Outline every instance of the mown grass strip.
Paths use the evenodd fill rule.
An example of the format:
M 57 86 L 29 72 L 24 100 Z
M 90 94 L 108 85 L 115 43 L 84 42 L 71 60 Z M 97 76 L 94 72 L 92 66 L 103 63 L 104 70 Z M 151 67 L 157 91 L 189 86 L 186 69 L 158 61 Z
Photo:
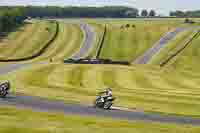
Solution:
M 53 132 L 66 133 L 89 133 L 87 132 L 99 133 L 112 132 L 119 133 L 123 132 L 130 133 L 136 132 L 137 133 L 164 133 L 162 132 L 169 133 L 181 133 L 185 132 L 192 133 L 199 133 L 200 129 L 198 126 L 184 125 L 168 124 L 158 123 L 139 121 L 131 121 L 133 122 L 122 120 L 115 120 L 107 118 L 99 117 L 81 116 L 69 115 L 65 115 L 61 113 L 42 113 L 27 109 L 17 109 L 13 107 L 2 107 L 1 105 L 0 112 L 0 116 L 1 120 L 0 125 L 0 132 L 5 133 L 20 133 L 24 132 L 29 133 L 48 133 Z
M 52 64 L 50 65 L 40 65 L 13 73 L 4 76 L 0 79 L 9 79 L 15 88 L 14 92 L 19 92 L 31 95 L 55 99 L 63 100 L 67 102 L 72 102 L 86 104 L 92 104 L 93 101 L 97 93 L 108 87 L 112 87 L 113 93 L 117 98 L 115 105 L 120 106 L 147 111 L 182 115 L 199 117 L 199 112 L 200 108 L 199 103 L 200 98 L 199 96 L 200 92 L 197 84 L 200 83 L 199 77 L 200 75 L 192 76 L 186 76 L 186 74 L 174 71 L 163 70 L 158 67 L 149 67 L 141 65 L 133 67 L 122 66 L 104 65 L 74 65 Z M 186 105 L 189 108 L 185 108 Z M 34 91 L 39 90 L 41 91 Z
M 172 56 L 170 56 L 165 60 L 160 63 L 160 67 L 163 67 L 171 60 L 176 56 L 182 52 L 187 46 L 191 44 L 192 41 L 194 41 L 194 39 L 198 37 L 200 35 L 200 31 L 199 31 L 196 33 L 187 40 L 182 46 L 183 47 L 181 47 L 173 53 L 170 55 Z
M 107 24 L 108 29 L 107 30 L 108 32 L 106 36 L 104 44 L 102 53 L 101 54 L 101 58 L 109 58 L 115 60 L 120 60 L 132 62 L 135 59 L 140 56 L 158 40 L 164 34 L 168 31 L 173 29 L 174 28 L 179 25 L 178 23 L 174 23 L 154 22 L 147 22 L 149 23 L 143 22 L 132 22 L 127 21 L 123 22 L 115 22 Z M 126 24 L 123 23 L 128 23 L 130 27 L 126 27 Z
M 83 39 L 83 33 L 80 28 L 77 24 L 67 24 L 63 22 L 60 22 L 60 26 L 59 27 L 60 29 L 58 35 L 55 40 L 50 46 L 37 60 L 47 60 L 51 59 L 54 61 L 59 61 L 64 59 L 67 58 L 71 57 L 81 46 Z
M 36 51 L 38 52 L 33 54 L 33 55 L 25 57 L 20 58 L 16 58 L 15 60 L 15 58 L 11 59 L 0 59 L 0 62 L 13 62 L 24 61 L 33 59 L 41 55 L 49 46 L 55 39 L 57 37 L 59 30 L 58 32 L 59 28 L 59 25 L 57 21 L 56 23 L 56 29 L 55 33 L 51 39 L 43 46 L 45 47 L 43 47 L 38 51 Z

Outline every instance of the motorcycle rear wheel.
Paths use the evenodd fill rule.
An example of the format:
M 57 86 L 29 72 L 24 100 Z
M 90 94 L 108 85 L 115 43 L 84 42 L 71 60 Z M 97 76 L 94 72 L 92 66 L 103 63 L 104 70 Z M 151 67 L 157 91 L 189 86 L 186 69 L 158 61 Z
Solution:
M 1 98 L 5 98 L 7 96 L 8 92 L 7 91 L 5 92 L 1 92 L 0 96 Z

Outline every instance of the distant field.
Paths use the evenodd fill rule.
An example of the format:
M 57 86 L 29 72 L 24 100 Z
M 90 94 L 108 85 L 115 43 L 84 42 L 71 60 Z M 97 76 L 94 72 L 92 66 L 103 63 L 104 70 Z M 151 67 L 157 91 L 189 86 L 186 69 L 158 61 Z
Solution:
M 195 78 L 192 80 L 198 80 L 199 76 L 200 60 L 199 62 L 200 56 L 200 45 L 199 47 L 200 41 L 200 37 L 199 37 L 196 39 L 183 51 L 175 58 L 169 62 L 168 67 L 171 68 L 176 69 L 174 70 L 184 71 L 182 72 L 187 73 L 187 77 L 191 77 Z
M 8 37 L 4 38 L 0 43 L 0 51 L 2 51 L 0 55 L 0 59 L 15 59 L 27 57 L 32 55 L 36 53 L 42 48 L 43 48 L 50 39 L 55 35 L 56 29 L 56 24 L 48 21 L 41 21 L 37 20 L 30 24 L 27 24 L 15 32 L 9 34 Z M 83 41 L 84 35 L 80 28 L 77 24 L 72 24 L 61 22 L 59 22 L 59 26 L 58 33 L 57 37 L 55 39 L 44 52 L 38 57 L 31 60 L 32 61 L 48 60 L 51 59 L 54 61 L 64 60 L 62 59 L 68 58 L 78 51 Z M 4 64 L 5 66 L 5 63 L 1 63 L 1 65 Z
M 15 32 L 10 33 L 7 37 L 1 40 L 0 45 L 0 59 L 16 59 L 21 58 L 28 57 L 36 53 L 45 46 L 50 39 L 55 35 L 56 29 L 56 23 L 52 23 L 48 21 L 33 21 L 32 23 L 28 23 L 20 28 Z
M 165 60 L 175 52 L 183 45 L 184 45 L 185 41 L 190 37 L 195 35 L 196 31 L 195 33 L 194 30 L 190 29 L 192 30 L 187 30 L 183 32 L 178 34 L 175 38 L 168 42 L 168 44 L 155 55 L 153 57 L 150 61 L 149 64 L 158 65 L 163 61 Z
M 53 59 L 53 61 L 57 61 L 62 60 L 66 58 L 68 58 L 74 54 L 74 53 L 78 51 L 82 44 L 83 39 L 84 35 L 79 26 L 75 24 L 71 24 L 62 22 L 59 22 L 59 32 L 57 37 L 50 46 L 41 56 L 36 59 L 37 60 Z
M 136 109 L 153 112 L 158 112 L 182 115 L 195 116 L 199 117 L 200 106 L 199 99 L 200 101 L 199 81 L 200 83 L 199 73 L 181 72 L 170 69 L 161 69 L 158 67 L 147 65 L 140 65 L 132 67 L 123 66 L 101 65 L 73 65 L 53 64 L 47 65 L 36 65 L 31 68 L 12 73 L 0 79 L 9 79 L 13 86 L 13 91 L 52 99 L 59 99 L 68 102 L 76 102 L 86 104 L 91 104 L 95 98 L 95 96 L 98 92 L 107 87 L 112 87 L 117 100 L 115 105 L 127 107 L 134 109 Z
M 116 20 L 112 20 L 107 19 L 103 20 L 99 20 L 97 19 L 96 21 L 92 20 L 86 20 L 90 23 L 94 23 L 98 24 L 107 25 L 107 33 L 103 48 L 101 55 L 102 58 L 110 58 L 114 60 L 121 60 L 132 61 L 142 54 L 155 43 L 164 35 L 169 31 L 174 29 L 179 26 L 184 26 L 183 21 L 175 20 L 158 21 L 144 20 L 131 20 L 126 19 L 124 20 L 120 19 Z M 124 27 L 127 23 L 131 26 L 128 28 Z
M 153 123 L 138 121 L 132 122 L 120 120 L 115 120 L 104 118 L 91 117 L 85 116 L 64 115 L 61 113 L 44 113 L 34 112 L 30 110 L 21 109 L 17 109 L 10 107 L 0 107 L 0 132 L 5 133 L 42 133 L 86 133 L 90 132 L 95 133 L 103 133 L 107 132 L 118 133 L 124 132 L 129 133 L 137 132 L 136 133 L 173 133 L 199 133 L 200 128 L 196 126 L 184 125 L 169 124 L 157 123 Z

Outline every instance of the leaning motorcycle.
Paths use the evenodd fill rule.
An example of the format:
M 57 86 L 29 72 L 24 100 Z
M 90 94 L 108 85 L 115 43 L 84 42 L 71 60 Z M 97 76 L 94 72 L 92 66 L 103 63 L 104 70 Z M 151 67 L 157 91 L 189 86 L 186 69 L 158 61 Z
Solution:
M 5 82 L 1 84 L 0 85 L 0 98 L 4 98 L 8 95 L 10 88 L 10 83 L 9 82 Z
M 98 96 L 95 101 L 94 103 L 94 107 L 97 108 L 95 107 L 104 109 L 109 110 L 113 104 L 113 101 L 117 98 L 111 97 L 112 96 L 106 97 Z

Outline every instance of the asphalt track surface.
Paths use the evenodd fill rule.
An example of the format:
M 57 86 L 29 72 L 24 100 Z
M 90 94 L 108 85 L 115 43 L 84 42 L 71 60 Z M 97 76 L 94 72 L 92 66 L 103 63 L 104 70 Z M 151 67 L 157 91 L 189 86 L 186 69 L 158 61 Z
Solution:
M 81 23 L 80 26 L 82 30 L 84 33 L 85 38 L 82 46 L 78 52 L 74 54 L 71 58 L 75 60 L 83 58 L 88 54 L 90 50 L 93 46 L 95 40 L 95 36 L 96 36 L 93 28 L 87 24 L 83 23 Z
M 133 63 L 136 64 L 146 64 L 151 60 L 153 56 L 161 50 L 164 46 L 168 44 L 169 41 L 176 37 L 176 35 L 186 30 L 188 30 L 194 27 L 185 28 L 181 27 L 183 28 L 178 28 L 173 31 L 168 32 L 165 36 L 162 37 L 159 41 L 154 44 L 152 48 L 151 48 L 143 55 L 137 58 Z
M 64 113 L 68 115 L 72 114 L 77 115 L 92 116 L 96 116 L 109 117 L 115 119 L 124 119 L 132 121 L 141 121 L 158 122 L 171 123 L 184 124 L 188 124 L 196 126 L 200 126 L 200 119 L 191 118 L 187 117 L 181 117 L 170 115 L 163 115 L 152 113 L 148 113 L 136 111 L 120 110 L 114 110 L 116 109 L 110 110 L 106 110 L 93 108 L 92 106 L 87 106 L 75 104 L 65 104 L 64 102 L 60 101 L 52 101 L 42 98 L 29 96 L 25 96 L 20 94 L 14 94 L 16 95 L 11 95 L 4 99 L 1 99 L 0 102 L 1 105 L 8 105 L 15 106 L 19 108 L 27 108 L 36 111 L 59 113 Z
M 115 119 L 120 119 L 134 121 L 143 120 L 141 121 L 157 122 L 170 123 L 183 124 L 187 124 L 191 125 L 198 126 L 200 125 L 200 119 L 181 116 L 159 114 L 153 113 L 149 113 L 141 111 L 136 111 L 125 109 L 125 110 L 118 108 L 119 109 L 106 110 L 98 109 L 88 106 L 81 105 L 77 104 L 67 104 L 61 101 L 57 101 L 55 100 L 53 101 L 38 97 L 28 96 L 21 94 L 10 94 L 7 98 L 3 99 L 0 99 L 0 105 L 9 105 L 14 106 L 20 108 L 26 108 L 31 109 L 35 111 L 50 112 L 58 112 L 68 114 L 72 114 L 90 116 L 98 116 L 107 117 Z M 10 64 L 10 65 L 0 68 L 0 74 L 6 74 L 6 73 L 14 71 L 23 67 L 26 67 L 32 64 Z M 88 42 L 92 42 L 93 41 L 91 41 L 94 36 L 94 35 L 90 36 L 90 30 L 92 29 L 88 29 L 88 26 L 84 26 L 83 30 L 84 29 L 86 28 L 88 33 L 86 36 L 85 43 L 82 44 L 84 45 Z M 86 54 L 82 51 L 88 50 L 89 50 L 88 46 L 89 45 L 85 46 L 84 50 L 79 50 L 82 52 L 74 54 L 74 58 L 79 58 L 83 55 L 85 55 Z M 38 62 L 38 64 L 46 64 L 46 62 Z M 87 37 L 88 38 L 90 39 L 87 41 Z

